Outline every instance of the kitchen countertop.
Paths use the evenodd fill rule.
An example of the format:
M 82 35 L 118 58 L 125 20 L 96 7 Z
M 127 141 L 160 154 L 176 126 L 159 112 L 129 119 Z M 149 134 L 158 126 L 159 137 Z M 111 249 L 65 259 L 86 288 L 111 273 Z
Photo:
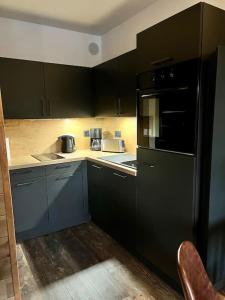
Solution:
M 97 151 L 93 151 L 89 150 L 78 150 L 72 153 L 56 153 L 64 157 L 64 159 L 61 159 L 41 162 L 29 155 L 11 158 L 8 162 L 9 170 L 19 169 L 31 167 L 46 166 L 46 165 L 57 164 L 75 161 L 82 160 L 87 160 L 101 164 L 115 169 L 126 173 L 130 175 L 136 176 L 137 171 L 136 170 L 117 163 L 117 159 L 114 160 L 114 162 L 107 160 L 102 160 L 101 157 L 111 156 L 116 155 L 118 156 L 118 162 L 122 161 L 119 156 L 123 155 L 128 153 L 113 153 Z M 129 152 L 128 158 L 125 160 L 129 160 L 130 154 Z M 113 161 L 113 156 L 112 159 Z

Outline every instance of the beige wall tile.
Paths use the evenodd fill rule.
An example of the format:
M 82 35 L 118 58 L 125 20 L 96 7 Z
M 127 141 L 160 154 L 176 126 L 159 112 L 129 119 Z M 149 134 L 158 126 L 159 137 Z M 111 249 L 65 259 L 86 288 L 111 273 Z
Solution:
M 128 152 L 135 152 L 136 146 L 136 137 L 137 133 L 136 126 L 136 118 L 78 118 L 76 119 L 32 120 L 5 120 L 6 135 L 9 139 L 10 145 L 11 157 L 50 152 L 56 152 L 60 151 L 60 144 L 58 140 L 58 137 L 63 134 L 71 134 L 75 135 L 76 141 L 76 147 L 81 150 L 89 148 L 90 139 L 83 136 L 83 131 L 92 128 L 99 127 L 103 129 L 103 131 L 110 132 L 110 136 L 114 136 L 115 130 L 122 130 L 122 137 L 125 141 L 126 147 Z

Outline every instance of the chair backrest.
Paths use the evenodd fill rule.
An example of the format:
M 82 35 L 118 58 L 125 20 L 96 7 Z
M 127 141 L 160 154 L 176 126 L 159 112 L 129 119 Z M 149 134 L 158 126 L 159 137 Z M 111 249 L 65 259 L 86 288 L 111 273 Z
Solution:
M 213 300 L 217 299 L 217 293 L 208 277 L 200 257 L 195 247 L 191 242 L 185 241 L 180 246 L 178 252 L 178 271 L 182 285 L 183 290 L 184 294 L 186 300 Z

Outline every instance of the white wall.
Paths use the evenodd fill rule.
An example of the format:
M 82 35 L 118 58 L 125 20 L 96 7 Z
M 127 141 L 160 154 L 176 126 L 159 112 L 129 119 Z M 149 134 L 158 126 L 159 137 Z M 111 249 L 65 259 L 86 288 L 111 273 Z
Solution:
M 120 25 L 116 27 L 102 36 L 102 60 L 105 61 L 128 51 L 132 50 L 136 48 L 136 34 L 151 26 L 199 2 L 201 0 L 157 0 L 142 11 Z M 225 0 L 208 0 L 201 2 L 206 2 L 215 6 L 225 9 Z
M 142 11 L 105 34 L 101 36 L 86 34 L 54 27 L 9 19 L 0 17 L 0 56 L 57 63 L 86 66 L 91 67 L 126 52 L 136 48 L 136 34 L 141 31 L 199 2 L 199 0 L 157 0 Z M 98 55 L 91 55 L 88 50 L 88 46 L 90 42 L 95 42 L 100 46 L 100 51 Z M 204 0 L 206 2 L 219 7 L 225 9 L 225 0 Z
M 41 25 L 4 18 L 0 18 L 0 56 L 3 57 L 15 58 L 40 61 L 76 65 L 91 67 L 97 64 L 101 61 L 101 52 L 97 55 L 91 55 L 88 51 L 88 46 L 90 42 L 97 42 L 101 48 L 101 37 L 95 35 L 85 34 L 73 31 L 61 29 L 54 27 Z

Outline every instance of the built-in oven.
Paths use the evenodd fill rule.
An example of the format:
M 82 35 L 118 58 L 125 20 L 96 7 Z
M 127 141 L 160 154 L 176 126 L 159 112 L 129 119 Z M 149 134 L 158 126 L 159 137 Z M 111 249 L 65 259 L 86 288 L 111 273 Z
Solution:
M 138 146 L 146 148 L 185 153 L 191 154 L 195 154 L 195 148 L 197 125 L 196 114 L 197 116 L 198 88 L 199 60 L 192 60 L 143 73 L 138 75 L 137 79 L 138 83 Z

